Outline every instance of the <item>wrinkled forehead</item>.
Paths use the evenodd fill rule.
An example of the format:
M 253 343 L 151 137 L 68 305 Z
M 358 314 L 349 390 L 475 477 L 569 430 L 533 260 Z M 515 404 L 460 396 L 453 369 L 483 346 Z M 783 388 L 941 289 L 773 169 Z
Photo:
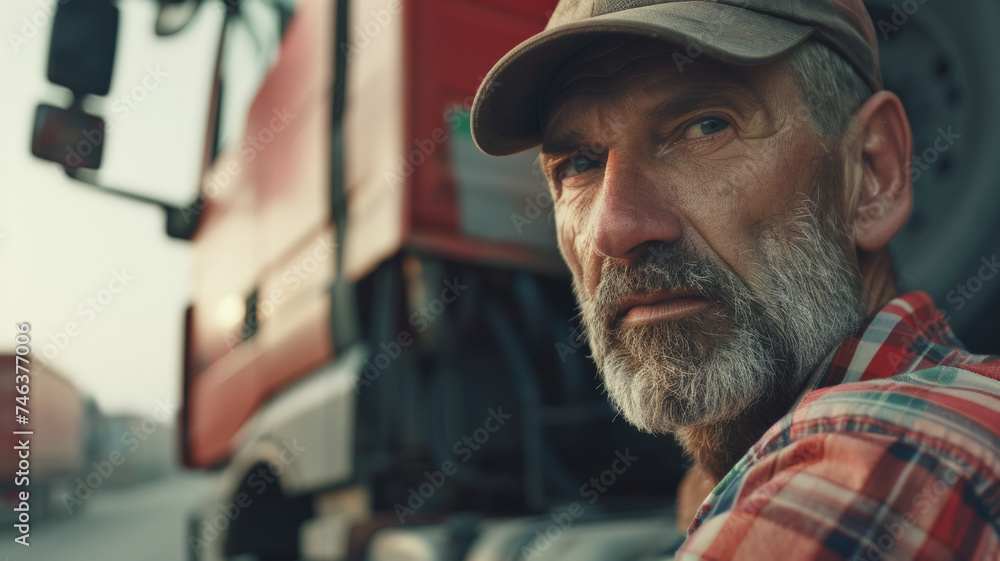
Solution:
M 550 82 L 543 100 L 543 109 L 568 90 L 585 88 L 597 92 L 613 90 L 627 79 L 642 75 L 661 73 L 670 70 L 670 53 L 678 46 L 662 41 L 652 41 L 620 36 L 610 36 L 592 42 L 573 55 L 557 69 Z
M 541 105 L 541 121 L 544 131 L 548 129 L 557 115 L 562 112 L 569 100 L 582 96 L 611 98 L 627 86 L 639 81 L 639 87 L 656 89 L 656 94 L 665 95 L 687 91 L 742 91 L 748 97 L 759 98 L 761 67 L 742 67 L 713 60 L 706 56 L 699 57 L 700 52 L 682 45 L 658 40 L 625 36 L 609 36 L 592 42 L 570 57 L 553 75 Z

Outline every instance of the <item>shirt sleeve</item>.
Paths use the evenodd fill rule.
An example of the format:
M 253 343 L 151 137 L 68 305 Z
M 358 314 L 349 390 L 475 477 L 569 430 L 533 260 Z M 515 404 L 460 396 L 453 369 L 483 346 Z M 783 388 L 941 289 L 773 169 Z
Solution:
M 674 558 L 679 561 L 788 559 L 819 560 L 935 560 L 1000 559 L 996 514 L 988 511 L 969 479 L 973 471 L 966 462 L 943 459 L 942 454 L 927 451 L 925 446 L 896 436 L 867 432 L 834 432 L 809 435 L 766 455 L 747 470 L 742 480 L 731 485 L 699 528 L 694 531 Z

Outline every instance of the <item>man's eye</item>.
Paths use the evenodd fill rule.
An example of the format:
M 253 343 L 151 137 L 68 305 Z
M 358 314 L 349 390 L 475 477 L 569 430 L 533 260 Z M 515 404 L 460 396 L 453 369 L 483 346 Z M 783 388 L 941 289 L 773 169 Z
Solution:
M 582 154 L 573 156 L 569 159 L 560 173 L 560 179 L 565 179 L 583 173 L 592 169 L 598 169 L 602 166 L 601 162 Z
M 730 127 L 730 124 L 722 118 L 714 117 L 708 117 L 696 123 L 690 127 L 689 132 L 694 136 L 709 136 L 721 132 Z

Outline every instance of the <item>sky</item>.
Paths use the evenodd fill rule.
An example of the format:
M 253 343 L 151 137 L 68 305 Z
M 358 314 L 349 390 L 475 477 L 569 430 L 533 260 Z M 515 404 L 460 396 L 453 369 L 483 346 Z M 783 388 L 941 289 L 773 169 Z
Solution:
M 17 322 L 30 322 L 34 365 L 43 362 L 95 398 L 104 413 L 149 415 L 161 402 L 180 407 L 183 314 L 191 294 L 192 254 L 188 243 L 165 237 L 163 212 L 159 208 L 98 192 L 66 177 L 59 166 L 31 156 L 29 146 L 35 107 L 41 101 L 65 107 L 70 100 L 69 92 L 46 81 L 45 74 L 53 0 L 17 0 L 0 3 L 0 207 L 0 353 L 12 352 Z M 107 99 L 89 99 L 84 107 L 115 126 L 108 133 L 100 182 L 173 202 L 193 200 L 198 180 L 212 66 L 222 13 L 204 9 L 182 34 L 162 39 L 153 36 L 153 3 L 137 0 L 121 1 L 122 17 L 114 79 Z

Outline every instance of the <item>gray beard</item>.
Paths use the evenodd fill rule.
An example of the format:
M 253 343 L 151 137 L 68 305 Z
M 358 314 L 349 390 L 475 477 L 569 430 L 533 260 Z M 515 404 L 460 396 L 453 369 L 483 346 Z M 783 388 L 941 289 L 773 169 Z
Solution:
M 757 257 L 746 280 L 682 243 L 650 248 L 636 266 L 610 260 L 604 261 L 601 281 L 592 298 L 586 298 L 576 278 L 574 284 L 591 350 L 610 398 L 625 419 L 643 431 L 658 434 L 733 423 L 773 407 L 788 408 L 818 363 L 861 323 L 863 289 L 860 274 L 846 257 L 847 238 L 837 230 L 827 235 L 809 202 L 803 204 L 793 222 L 783 228 L 772 226 L 757 231 Z M 656 322 L 635 326 L 622 325 L 616 317 L 618 302 L 623 296 L 680 288 L 694 289 L 714 304 L 708 311 L 671 322 Z M 837 221 L 827 216 L 827 225 Z

